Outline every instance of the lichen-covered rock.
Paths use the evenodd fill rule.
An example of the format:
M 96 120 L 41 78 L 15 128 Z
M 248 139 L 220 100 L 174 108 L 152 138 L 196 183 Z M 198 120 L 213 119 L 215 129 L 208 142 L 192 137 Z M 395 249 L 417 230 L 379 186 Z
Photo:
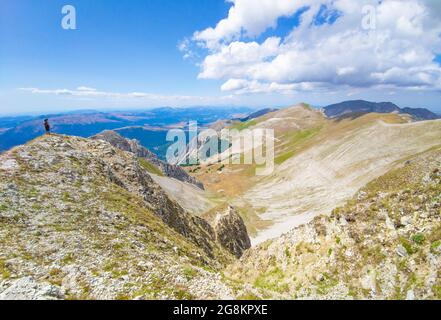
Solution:
M 245 225 L 243 220 L 233 207 L 229 206 L 225 212 L 220 213 L 219 212 L 214 221 L 214 228 L 217 240 L 220 244 L 234 255 L 239 258 L 242 256 L 243 252 L 251 247 L 250 239 Z

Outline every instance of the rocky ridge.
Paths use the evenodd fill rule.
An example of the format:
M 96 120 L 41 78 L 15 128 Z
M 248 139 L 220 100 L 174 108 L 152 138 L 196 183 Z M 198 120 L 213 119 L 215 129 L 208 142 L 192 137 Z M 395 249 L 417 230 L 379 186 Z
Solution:
M 146 299 L 231 298 L 235 296 L 218 272 L 234 258 L 216 241 L 217 235 L 208 222 L 187 212 L 169 197 L 142 167 L 134 154 L 120 150 L 103 141 L 56 135 L 47 135 L 0 155 L 0 298 L 55 299 L 63 298 L 84 299 Z

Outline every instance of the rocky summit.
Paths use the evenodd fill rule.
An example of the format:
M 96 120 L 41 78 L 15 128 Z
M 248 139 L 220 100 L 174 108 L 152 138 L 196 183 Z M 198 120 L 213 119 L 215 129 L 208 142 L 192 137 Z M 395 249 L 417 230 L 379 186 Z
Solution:
M 234 298 L 235 294 L 218 272 L 234 259 L 231 252 L 237 256 L 237 252 L 217 241 L 216 231 L 208 222 L 187 212 L 167 196 L 140 164 L 137 155 L 119 149 L 104 141 L 56 135 L 46 135 L 0 155 L 0 299 L 147 299 Z
M 221 212 L 216 215 L 214 226 L 216 235 L 219 242 L 222 246 L 226 248 L 238 258 L 242 256 L 243 252 L 251 247 L 251 242 L 249 237 L 247 231 L 245 224 L 240 216 L 233 207 L 229 206 L 225 212 Z

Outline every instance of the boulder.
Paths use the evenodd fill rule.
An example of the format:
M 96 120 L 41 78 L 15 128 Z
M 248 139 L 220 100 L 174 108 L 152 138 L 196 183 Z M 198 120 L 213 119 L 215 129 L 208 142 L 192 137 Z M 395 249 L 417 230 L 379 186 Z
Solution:
M 64 293 L 62 289 L 58 287 L 48 283 L 41 283 L 37 282 L 31 277 L 24 277 L 19 279 L 12 282 L 4 291 L 0 293 L 0 300 L 58 300 L 64 298 Z

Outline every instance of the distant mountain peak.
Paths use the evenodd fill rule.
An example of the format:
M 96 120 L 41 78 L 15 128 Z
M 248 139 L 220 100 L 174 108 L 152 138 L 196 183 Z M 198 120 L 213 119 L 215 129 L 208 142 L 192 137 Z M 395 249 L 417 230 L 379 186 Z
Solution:
M 438 119 L 441 117 L 434 113 L 429 110 L 422 108 L 400 108 L 395 104 L 391 102 L 373 102 L 362 100 L 352 100 L 350 101 L 346 101 L 339 103 L 330 105 L 324 108 L 325 113 L 327 117 L 332 118 L 336 118 L 351 114 L 380 113 L 392 113 L 409 114 L 415 120 L 433 120 Z
M 240 121 L 245 122 L 253 119 L 258 118 L 272 112 L 278 111 L 280 109 L 274 108 L 266 108 L 257 111 L 250 114 L 246 117 L 240 119 Z

